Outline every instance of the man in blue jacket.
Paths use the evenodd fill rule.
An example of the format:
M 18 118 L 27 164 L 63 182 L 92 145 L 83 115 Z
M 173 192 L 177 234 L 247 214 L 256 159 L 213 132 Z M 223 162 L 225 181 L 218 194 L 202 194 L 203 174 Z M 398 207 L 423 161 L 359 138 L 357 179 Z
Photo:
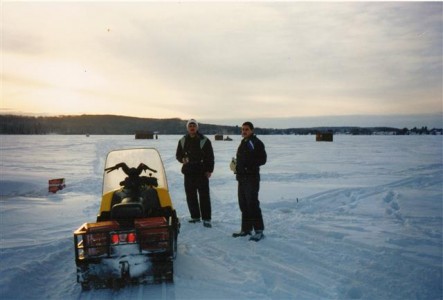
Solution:
M 238 148 L 236 156 L 236 162 L 233 168 L 236 174 L 236 178 L 238 182 L 238 196 L 239 206 L 242 214 L 241 227 L 241 231 L 233 234 L 233 237 L 240 237 L 250 235 L 254 229 L 255 234 L 250 237 L 250 240 L 257 241 L 261 240 L 265 236 L 263 235 L 264 225 L 258 196 L 260 185 L 260 167 L 266 163 L 267 157 L 264 144 L 253 132 L 255 126 L 250 122 L 245 122 L 242 126 L 242 140 Z
M 187 202 L 191 218 L 190 223 L 199 223 L 202 217 L 204 227 L 211 228 L 211 207 L 209 183 L 209 179 L 214 169 L 214 155 L 212 145 L 209 139 L 202 134 L 198 132 L 198 122 L 194 119 L 190 119 L 186 125 L 188 133 L 179 140 L 176 152 L 176 159 L 183 164 L 181 171 L 184 175 L 184 183 Z

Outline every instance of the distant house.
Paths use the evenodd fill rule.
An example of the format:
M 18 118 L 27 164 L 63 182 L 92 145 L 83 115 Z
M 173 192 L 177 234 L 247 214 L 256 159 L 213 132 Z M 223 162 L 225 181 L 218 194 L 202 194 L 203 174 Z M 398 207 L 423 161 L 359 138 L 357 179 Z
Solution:
M 135 139 L 153 139 L 154 137 L 154 133 L 150 131 L 137 131 L 135 134 Z
M 216 141 L 233 141 L 231 140 L 233 139 L 228 136 L 224 137 L 224 135 L 222 134 L 216 134 L 214 137 Z
M 316 141 L 323 141 L 332 142 L 333 140 L 333 133 L 331 132 L 320 132 L 316 134 Z

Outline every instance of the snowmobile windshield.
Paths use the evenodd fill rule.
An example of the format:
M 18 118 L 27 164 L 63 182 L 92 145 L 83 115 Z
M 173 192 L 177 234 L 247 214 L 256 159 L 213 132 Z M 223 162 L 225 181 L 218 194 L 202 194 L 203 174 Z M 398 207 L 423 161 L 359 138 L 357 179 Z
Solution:
M 168 190 L 166 175 L 160 154 L 155 148 L 138 148 L 136 149 L 131 149 L 115 150 L 108 153 L 105 164 L 105 169 L 109 168 L 121 163 L 125 163 L 130 168 L 137 168 L 140 164 L 144 164 L 150 168 L 158 172 L 153 172 L 149 170 L 143 171 L 141 172 L 140 176 L 151 176 L 157 178 L 158 184 L 158 188 L 163 188 Z M 109 192 L 120 188 L 120 182 L 124 181 L 127 176 L 121 167 L 111 172 L 104 172 L 103 183 L 103 196 Z

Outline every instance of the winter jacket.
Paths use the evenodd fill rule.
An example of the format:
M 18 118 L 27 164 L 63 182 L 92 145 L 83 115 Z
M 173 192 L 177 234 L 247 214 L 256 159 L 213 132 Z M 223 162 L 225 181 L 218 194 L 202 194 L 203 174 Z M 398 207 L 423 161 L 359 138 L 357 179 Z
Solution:
M 192 137 L 188 134 L 184 136 L 179 140 L 176 152 L 176 158 L 179 162 L 183 163 L 183 159 L 186 158 L 190 161 L 183 165 L 181 170 L 184 175 L 202 175 L 207 172 L 213 173 L 214 167 L 214 157 L 212 145 L 209 139 L 202 134 L 201 135 L 198 131 L 196 136 Z
M 236 175 L 237 179 L 246 176 L 259 176 L 260 166 L 265 164 L 267 160 L 267 154 L 263 142 L 254 135 L 253 135 L 248 139 L 243 139 L 240 144 L 237 151 L 236 158 L 237 158 L 236 165 Z

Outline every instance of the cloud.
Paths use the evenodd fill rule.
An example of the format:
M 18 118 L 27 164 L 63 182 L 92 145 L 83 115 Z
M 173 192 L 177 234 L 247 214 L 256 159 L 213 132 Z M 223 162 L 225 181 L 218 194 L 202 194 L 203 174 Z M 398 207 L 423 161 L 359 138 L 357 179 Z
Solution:
M 75 98 L 79 101 L 109 101 L 109 108 L 101 104 L 99 109 L 117 110 L 129 115 L 152 117 L 250 117 L 280 117 L 333 114 L 390 113 L 408 113 L 441 111 L 442 89 L 442 2 L 243 2 L 130 2 L 9 3 L 4 5 L 5 22 L 3 22 L 5 75 L 45 82 L 49 85 L 60 85 L 61 79 L 31 70 L 18 72 L 25 66 L 10 57 L 21 57 L 23 63 L 33 59 L 38 62 L 30 64 L 42 70 L 56 61 L 61 65 L 72 66 L 58 72 L 60 76 L 71 80 L 65 92 L 67 99 Z M 5 88 L 9 107 L 14 102 L 9 81 Z M 77 70 L 86 71 L 80 77 L 70 76 Z M 21 98 L 18 102 L 38 101 L 30 98 Z

